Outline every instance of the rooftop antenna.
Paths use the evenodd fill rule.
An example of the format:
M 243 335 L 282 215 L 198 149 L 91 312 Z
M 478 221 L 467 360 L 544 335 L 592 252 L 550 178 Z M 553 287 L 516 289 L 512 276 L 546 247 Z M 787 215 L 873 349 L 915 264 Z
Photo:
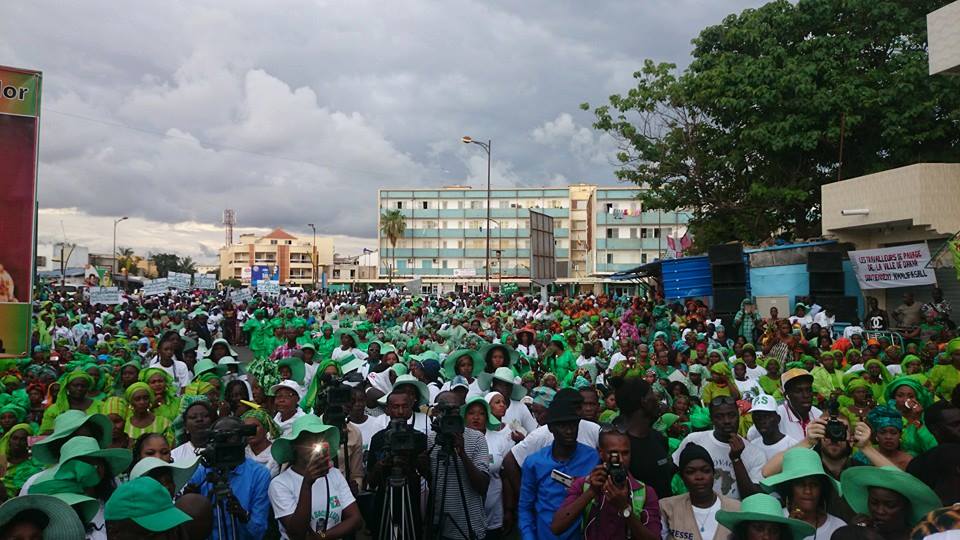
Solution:
M 231 209 L 225 209 L 223 212 L 222 222 L 225 227 L 225 246 L 229 246 L 233 244 L 233 229 L 236 223 L 236 217 L 235 210 Z

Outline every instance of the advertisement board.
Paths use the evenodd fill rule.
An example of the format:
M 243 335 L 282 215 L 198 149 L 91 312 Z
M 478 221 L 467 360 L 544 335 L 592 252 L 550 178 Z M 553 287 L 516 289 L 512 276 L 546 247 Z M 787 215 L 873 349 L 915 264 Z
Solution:
M 934 270 L 927 267 L 931 259 L 928 246 L 923 243 L 867 250 L 850 251 L 848 255 L 861 289 L 877 289 L 937 284 Z
M 18 356 L 28 352 L 30 340 L 30 304 L 32 297 L 32 280 L 34 265 L 34 242 L 36 226 L 36 187 L 41 81 L 40 72 L 0 66 L 0 184 L 3 188 L 0 192 L 0 258 L 0 338 L 3 350 L 0 356 Z

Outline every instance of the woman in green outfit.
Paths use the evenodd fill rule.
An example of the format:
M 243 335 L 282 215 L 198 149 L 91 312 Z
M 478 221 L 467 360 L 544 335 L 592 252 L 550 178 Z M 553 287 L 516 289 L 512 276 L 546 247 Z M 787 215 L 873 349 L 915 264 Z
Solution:
M 131 411 L 124 426 L 124 431 L 132 441 L 137 440 L 142 434 L 154 432 L 163 434 L 169 443 L 173 445 L 172 421 L 151 411 L 151 407 L 153 392 L 148 383 L 136 382 L 127 389 L 124 396 L 128 403 Z
M 104 400 L 102 413 L 107 414 L 116 414 L 125 420 L 129 413 L 129 407 L 127 401 L 124 397 L 124 393 L 129 386 L 139 380 L 140 366 L 138 361 L 131 361 L 122 365 L 119 370 L 114 386 L 113 395 Z
M 21 488 L 28 478 L 44 469 L 43 465 L 32 458 L 28 443 L 28 439 L 33 433 L 32 429 L 28 424 L 23 423 L 13 426 L 0 440 L 0 455 L 2 474 L 2 480 L 8 497 L 14 497 L 18 495 Z
M 960 382 L 960 338 L 954 338 L 946 345 L 943 357 L 946 362 L 941 361 L 930 370 L 928 379 L 934 394 L 944 399 L 950 399 L 954 389 Z
M 40 435 L 52 433 L 54 426 L 54 421 L 60 413 L 73 409 L 83 411 L 87 414 L 95 414 L 101 412 L 102 402 L 88 397 L 88 392 L 94 381 L 85 371 L 73 371 L 63 376 L 55 402 L 45 410 L 40 428 Z
M 568 386 L 572 383 L 573 374 L 576 369 L 576 363 L 575 358 L 571 351 L 567 348 L 566 341 L 561 333 L 552 336 L 550 342 L 542 360 L 543 371 L 555 374 L 561 386 Z
M 904 418 L 904 425 L 901 435 L 901 448 L 912 455 L 916 456 L 936 446 L 938 441 L 923 423 L 923 413 L 932 403 L 932 398 L 926 388 L 913 378 L 909 377 L 899 377 L 886 386 L 885 397 L 889 405 L 895 406 Z
M 865 370 L 864 378 L 867 382 L 874 399 L 879 403 L 883 403 L 885 386 L 892 378 L 885 366 L 879 359 L 874 358 L 867 361 L 864 366 Z
M 852 403 L 840 407 L 840 413 L 844 415 L 848 420 L 851 428 L 855 428 L 858 422 L 866 422 L 867 416 L 874 406 L 874 403 L 868 382 L 862 378 L 858 377 L 853 377 L 847 384 L 847 394 L 848 398 Z
M 780 364 L 778 360 L 770 357 L 765 365 L 766 373 L 758 378 L 758 383 L 765 393 L 774 397 L 778 400 L 782 399 L 782 395 L 780 391 L 780 382 L 779 378 L 780 372 Z
M 180 401 L 176 396 L 172 378 L 167 372 L 159 368 L 149 368 L 140 372 L 140 382 L 144 382 L 149 386 L 153 393 L 152 399 L 153 403 L 151 410 L 156 415 L 165 417 L 172 422 L 177 416 L 179 412 Z

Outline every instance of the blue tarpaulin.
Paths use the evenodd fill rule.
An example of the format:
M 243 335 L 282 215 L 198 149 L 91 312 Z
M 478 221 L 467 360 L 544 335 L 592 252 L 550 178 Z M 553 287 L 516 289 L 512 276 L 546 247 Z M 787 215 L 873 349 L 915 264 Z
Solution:
M 661 266 L 663 289 L 664 294 L 667 299 L 679 299 L 691 297 L 704 297 L 713 295 L 711 267 L 709 257 L 704 256 L 663 260 Z

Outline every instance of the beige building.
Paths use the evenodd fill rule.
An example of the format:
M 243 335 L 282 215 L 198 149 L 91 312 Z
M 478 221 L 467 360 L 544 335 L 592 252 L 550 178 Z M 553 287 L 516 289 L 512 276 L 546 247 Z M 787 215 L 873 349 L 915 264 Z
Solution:
M 250 283 L 249 269 L 256 265 L 278 267 L 280 284 L 299 285 L 313 284 L 316 270 L 316 284 L 320 283 L 320 273 L 325 272 L 330 277 L 334 258 L 333 239 L 328 237 L 316 237 L 317 262 L 315 269 L 311 256 L 313 245 L 313 238 L 299 238 L 279 228 L 263 236 L 245 234 L 240 236 L 239 243 L 224 247 L 219 251 L 220 279 L 238 279 L 245 283 Z
M 929 66 L 930 75 L 953 73 L 951 74 L 960 74 L 960 1 L 955 1 L 927 15 Z

